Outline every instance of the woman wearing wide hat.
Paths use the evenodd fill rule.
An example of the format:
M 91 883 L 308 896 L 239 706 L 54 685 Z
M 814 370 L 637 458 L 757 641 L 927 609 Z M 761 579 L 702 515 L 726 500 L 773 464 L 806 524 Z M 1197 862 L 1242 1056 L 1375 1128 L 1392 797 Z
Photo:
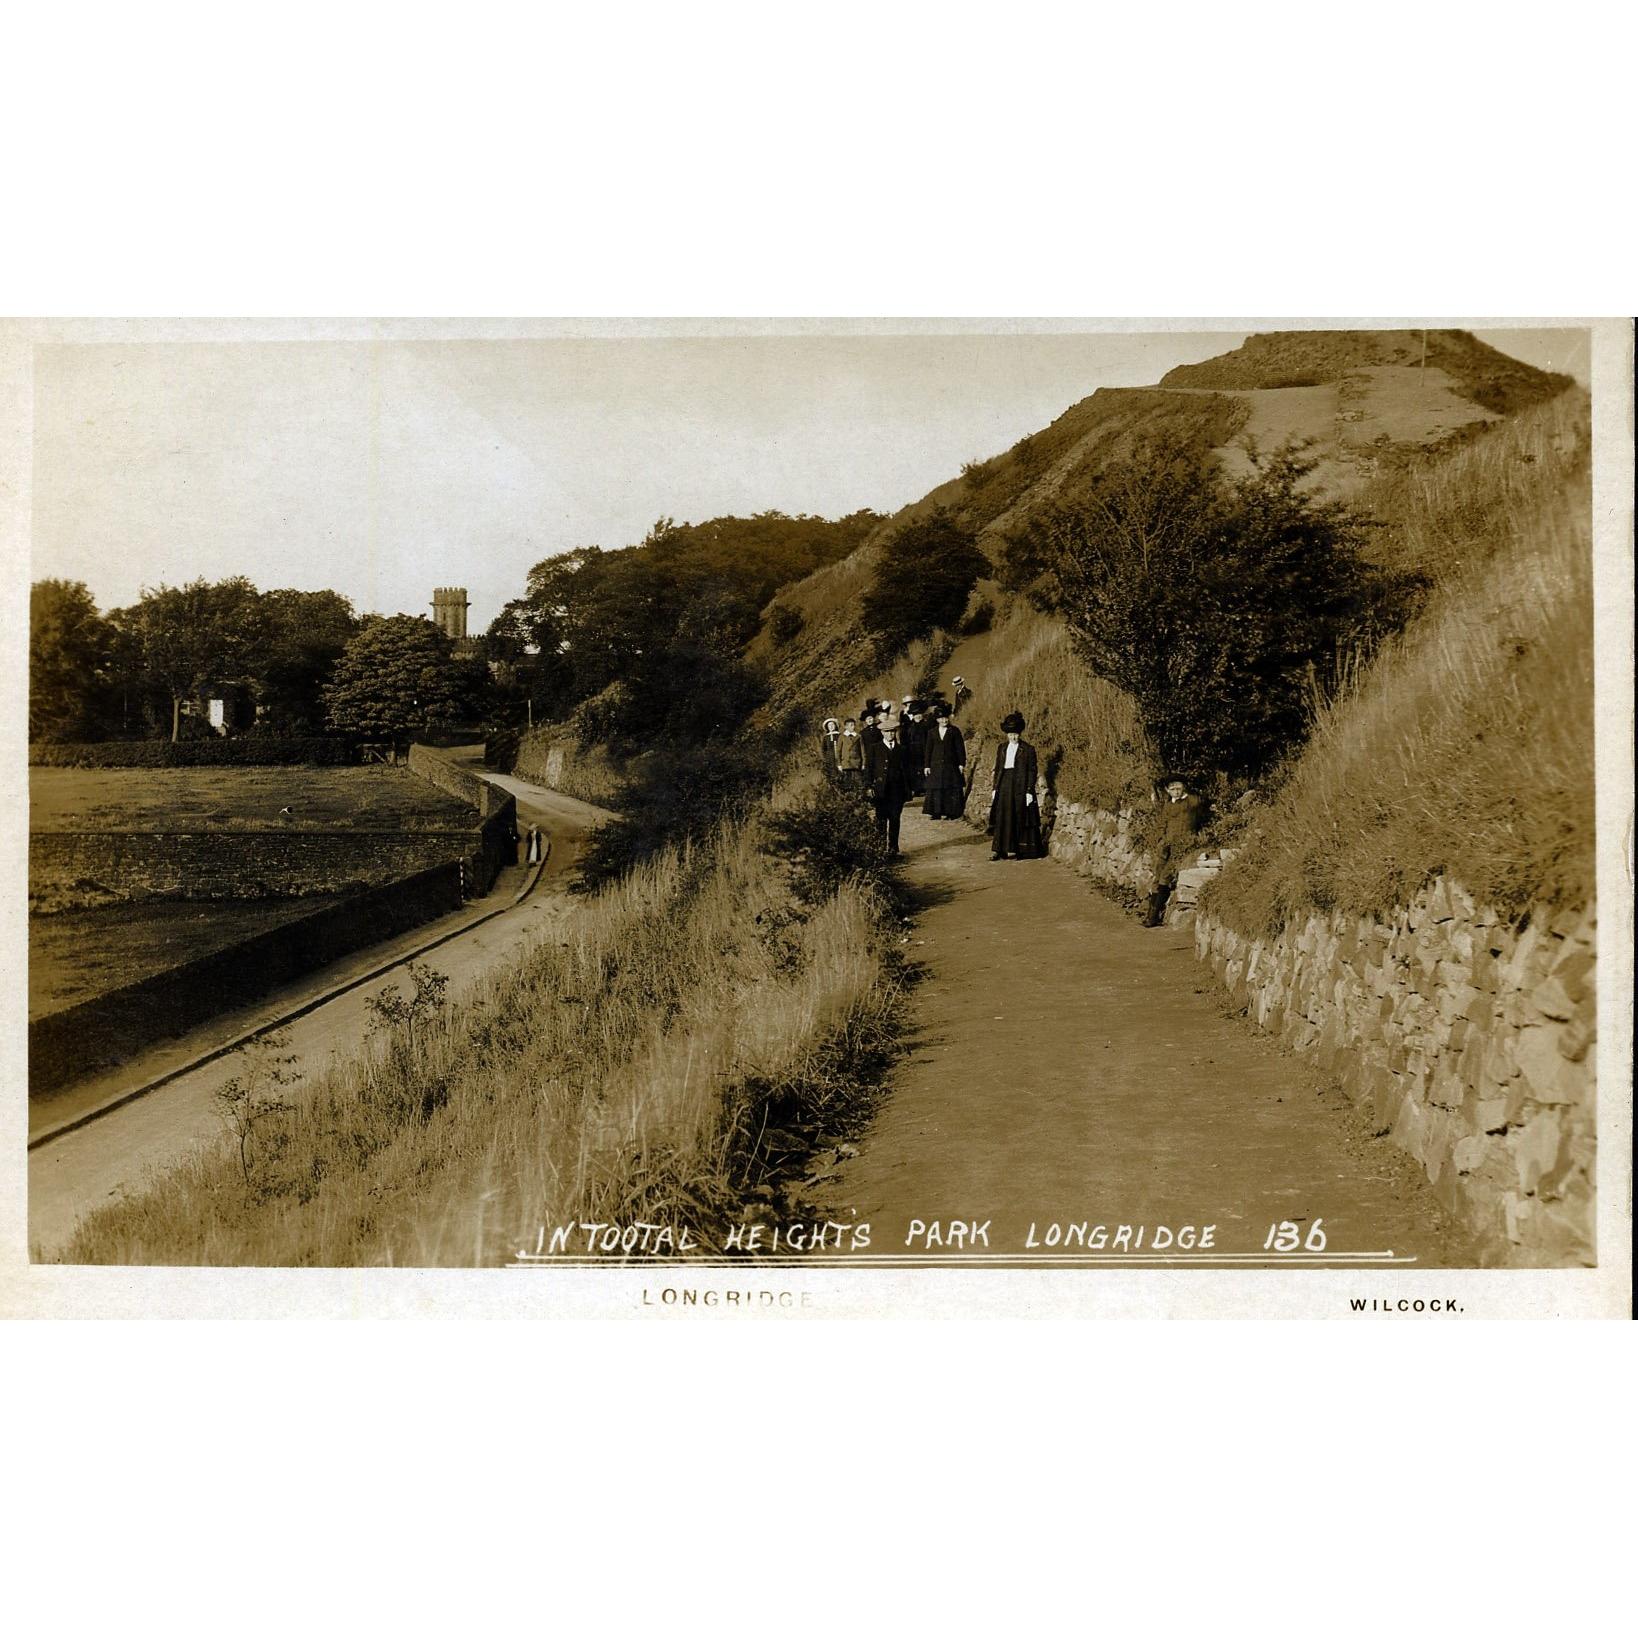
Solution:
M 1037 788 L 1038 768 L 1036 749 L 1022 738 L 1026 720 L 1016 711 L 1009 713 L 1000 724 L 1006 739 L 997 747 L 989 823 L 992 840 L 992 859 L 1038 857 L 1041 851 L 1041 831 Z

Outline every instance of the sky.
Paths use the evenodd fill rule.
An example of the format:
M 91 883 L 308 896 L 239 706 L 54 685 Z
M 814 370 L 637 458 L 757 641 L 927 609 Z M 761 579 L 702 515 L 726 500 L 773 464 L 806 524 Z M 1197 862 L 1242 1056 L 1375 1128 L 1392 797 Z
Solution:
M 485 340 L 107 342 L 42 345 L 35 354 L 32 576 L 85 580 L 102 609 L 134 603 L 144 587 L 245 574 L 261 588 L 337 589 L 361 612 L 427 613 L 435 585 L 466 586 L 472 631 L 482 631 L 541 558 L 582 545 L 632 545 L 665 515 L 682 522 L 772 509 L 837 517 L 864 507 L 888 513 L 1050 421 L 1099 387 L 1151 384 L 1175 364 L 1209 358 L 1238 346 L 1245 332 L 753 335 Z M 1506 352 L 1586 378 L 1585 331 L 1477 331 Z

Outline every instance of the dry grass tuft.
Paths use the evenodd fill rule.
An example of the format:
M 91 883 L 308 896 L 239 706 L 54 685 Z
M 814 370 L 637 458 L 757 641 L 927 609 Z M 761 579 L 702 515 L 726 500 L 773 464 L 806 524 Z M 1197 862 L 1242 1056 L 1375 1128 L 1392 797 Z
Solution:
M 1021 597 L 1008 598 L 991 631 L 955 651 L 943 674 L 947 690 L 953 673 L 961 672 L 974 696 L 958 717 L 967 738 L 969 765 L 977 771 L 971 808 L 977 812 L 988 799 L 991 760 L 1001 736 L 998 722 L 1008 711 L 1019 710 L 1027 721 L 1026 737 L 1037 746 L 1044 783 L 1055 797 L 1115 809 L 1145 795 L 1158 767 L 1130 696 L 1090 672 L 1075 652 L 1067 627 L 1057 618 L 1042 613 Z
M 1585 493 L 1590 464 L 1590 405 L 1586 391 L 1576 388 L 1519 414 L 1438 460 L 1416 463 L 1384 473 L 1356 498 L 1356 503 L 1383 522 L 1371 554 L 1392 568 L 1417 571 L 1441 583 L 1529 541 L 1564 495 Z
M 1402 906 L 1430 876 L 1444 872 L 1499 909 L 1519 913 L 1535 902 L 1583 905 L 1594 896 L 1593 651 L 1590 512 L 1584 483 L 1523 495 L 1492 467 L 1493 453 L 1478 448 L 1464 455 L 1463 489 L 1498 483 L 1513 497 L 1484 508 L 1499 519 L 1498 538 L 1443 585 L 1420 620 L 1317 713 L 1313 734 L 1291 774 L 1251 832 L 1251 844 L 1209 891 L 1212 910 L 1246 931 L 1274 931 L 1314 909 L 1369 913 Z M 1452 538 L 1445 517 L 1430 517 L 1413 538 L 1426 542 Z

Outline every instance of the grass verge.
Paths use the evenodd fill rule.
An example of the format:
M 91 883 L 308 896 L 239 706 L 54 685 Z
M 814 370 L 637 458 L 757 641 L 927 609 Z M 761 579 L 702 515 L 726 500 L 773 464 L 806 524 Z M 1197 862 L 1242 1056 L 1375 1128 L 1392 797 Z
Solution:
M 1207 892 L 1210 909 L 1246 932 L 1275 931 L 1313 909 L 1373 914 L 1405 904 L 1428 878 L 1444 872 L 1500 910 L 1520 914 L 1533 903 L 1586 905 L 1594 897 L 1593 624 L 1589 498 L 1583 478 L 1521 490 L 1492 466 L 1496 454 L 1481 445 L 1462 453 L 1429 493 L 1435 502 L 1421 528 L 1451 540 L 1463 514 L 1480 521 L 1485 537 L 1445 581 L 1420 619 L 1318 710 L 1312 735 L 1289 775 L 1248 833 L 1249 845 Z M 1537 433 L 1554 436 L 1545 415 Z
M 903 981 L 885 863 L 849 874 L 832 891 L 813 897 L 811 863 L 783 846 L 763 813 L 693 846 L 665 851 L 566 916 L 559 932 L 453 1005 L 432 1005 L 380 1032 L 365 1049 L 303 1088 L 282 1087 L 278 1060 L 247 1064 L 235 1092 L 238 1124 L 253 1126 L 84 1221 L 64 1255 L 71 1262 L 207 1265 L 494 1265 L 535 1242 L 538 1227 L 586 1221 L 686 1225 L 704 1249 L 719 1248 L 757 1190 L 762 1198 L 800 1172 L 805 1155 L 864 1120 L 895 1042 Z M 784 793 L 796 806 L 818 797 Z

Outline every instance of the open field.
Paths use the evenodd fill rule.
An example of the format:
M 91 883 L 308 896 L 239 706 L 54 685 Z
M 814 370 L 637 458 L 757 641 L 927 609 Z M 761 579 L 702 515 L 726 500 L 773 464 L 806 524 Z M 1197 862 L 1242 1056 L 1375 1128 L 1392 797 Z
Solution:
M 255 829 L 325 830 L 460 829 L 474 824 L 474 810 L 401 767 L 370 766 L 351 768 L 281 767 L 277 768 L 81 769 L 30 768 L 30 828 L 37 831 Z
M 162 900 L 104 906 L 31 919 L 29 930 L 29 1016 L 31 1020 L 167 970 L 338 902 L 335 895 L 315 895 L 292 899 L 177 901 Z

